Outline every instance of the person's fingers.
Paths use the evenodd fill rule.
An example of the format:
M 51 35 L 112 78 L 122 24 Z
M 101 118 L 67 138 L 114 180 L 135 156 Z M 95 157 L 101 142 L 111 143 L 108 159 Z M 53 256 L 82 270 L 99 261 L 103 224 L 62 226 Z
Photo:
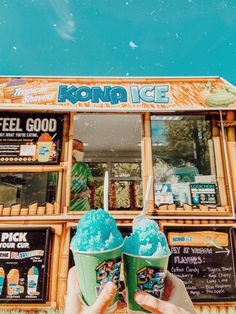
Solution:
M 68 273 L 68 287 L 69 289 L 73 289 L 78 288 L 78 276 L 77 271 L 75 266 L 71 268 Z
M 101 293 L 97 299 L 93 306 L 91 306 L 91 313 L 101 314 L 105 313 L 105 312 L 107 308 L 112 302 L 117 292 L 117 288 L 115 284 L 112 282 L 108 282 L 104 287 Z
M 166 300 L 170 302 L 178 307 L 180 307 L 184 309 L 190 313 L 196 313 L 195 309 L 189 296 L 183 281 L 169 272 L 167 272 L 167 275 L 165 284 L 166 286 L 164 292 L 163 300 Z
M 78 293 L 79 286 L 78 283 L 78 277 L 77 272 L 75 267 L 74 267 L 69 270 L 68 276 L 67 293 L 65 303 L 65 307 L 64 314 L 74 314 L 81 313 L 82 309 L 82 305 L 79 298 Z
M 152 313 L 157 314 L 163 314 L 170 313 L 174 314 L 178 312 L 175 311 L 175 309 L 172 304 L 169 303 L 158 299 L 145 292 L 141 291 L 137 291 L 135 294 L 134 298 L 136 302 L 137 303 L 142 307 Z
M 126 308 L 126 304 L 120 301 L 118 301 L 117 305 L 117 309 L 116 310 L 120 309 L 119 310 Z
M 171 273 L 168 270 L 167 273 L 166 280 L 170 283 L 171 283 L 173 287 L 182 287 L 184 286 L 183 281 L 176 276 Z
M 162 300 L 167 301 L 169 300 L 173 290 L 174 286 L 173 280 L 171 276 L 170 278 L 170 274 L 167 270 L 167 273 L 165 279 L 165 283 L 164 287 L 163 296 L 161 298 Z
M 127 304 L 127 298 L 126 293 L 126 289 L 124 289 L 121 293 L 123 297 L 125 303 Z
M 86 192 L 82 192 L 79 194 L 79 198 L 85 199 L 89 197 L 88 196 Z

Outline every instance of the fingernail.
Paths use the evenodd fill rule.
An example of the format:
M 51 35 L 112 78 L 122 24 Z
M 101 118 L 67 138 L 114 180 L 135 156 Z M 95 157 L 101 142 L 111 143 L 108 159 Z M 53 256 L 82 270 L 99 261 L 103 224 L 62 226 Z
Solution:
M 144 297 L 142 293 L 143 292 L 137 291 L 135 294 L 134 298 L 137 303 L 142 304 L 144 299 Z

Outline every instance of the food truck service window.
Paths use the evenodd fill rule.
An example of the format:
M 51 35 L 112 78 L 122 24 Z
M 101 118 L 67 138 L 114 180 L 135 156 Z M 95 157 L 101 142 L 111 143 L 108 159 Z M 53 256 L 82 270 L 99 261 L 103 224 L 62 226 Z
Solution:
M 39 206 L 44 206 L 45 202 L 52 203 L 56 200 L 57 185 L 58 177 L 58 172 L 47 172 L 35 173 L 0 173 L 0 204 L 4 205 L 4 208 L 10 208 L 14 204 L 20 204 L 20 207 L 27 207 L 33 204 L 37 204 Z
M 79 114 L 75 116 L 73 138 L 80 141 L 74 141 L 73 151 L 72 154 L 74 159 L 72 165 L 71 192 L 70 211 L 86 210 L 92 208 L 98 208 L 103 207 L 103 183 L 105 171 L 109 172 L 109 210 L 139 210 L 142 206 L 141 164 L 141 115 L 109 114 Z M 80 182 L 84 181 L 84 186 L 78 186 L 78 177 Z M 87 166 L 83 166 L 80 162 L 82 161 Z M 76 201 L 82 197 L 83 200 Z M 83 179 L 86 175 L 86 180 Z
M 107 163 L 103 163 L 95 162 L 92 163 L 88 162 L 90 168 L 95 181 L 96 181 L 96 188 L 94 198 L 94 208 L 99 208 L 103 206 L 103 186 L 104 174 L 107 169 L 110 179 L 110 193 L 109 206 L 110 210 L 140 210 L 142 207 L 142 194 L 141 171 L 141 162 L 116 162 L 108 161 Z M 103 167 L 103 172 L 98 173 L 99 169 L 101 170 L 101 167 Z
M 221 180 L 223 169 L 224 153 L 220 143 L 220 119 L 219 115 L 213 116 L 209 116 L 201 114 L 195 115 L 151 115 L 152 148 L 153 158 L 155 208 L 160 210 L 171 209 L 182 209 L 190 211 L 194 211 L 198 210 L 203 211 L 224 211 L 225 207 L 229 202 L 227 199 L 227 192 L 225 188 L 225 182 Z M 220 158 L 222 159 L 222 164 L 219 166 Z

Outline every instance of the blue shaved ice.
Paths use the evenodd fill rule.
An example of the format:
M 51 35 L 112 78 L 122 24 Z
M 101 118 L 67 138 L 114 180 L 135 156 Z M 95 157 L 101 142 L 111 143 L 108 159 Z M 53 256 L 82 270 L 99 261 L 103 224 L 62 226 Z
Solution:
M 165 256 L 170 255 L 170 252 L 166 238 L 163 232 L 160 231 L 158 226 L 156 222 L 152 220 L 148 219 L 141 219 L 135 226 L 134 231 L 129 237 L 125 238 L 123 251 L 126 253 L 139 256 L 154 256 L 161 257 Z
M 76 233 L 71 241 L 71 248 L 73 251 L 98 252 L 113 249 L 122 245 L 123 241 L 122 235 L 118 229 L 115 221 L 113 217 L 105 211 L 101 209 L 96 210 L 91 210 L 84 214 L 84 215 L 80 220 L 78 224 Z

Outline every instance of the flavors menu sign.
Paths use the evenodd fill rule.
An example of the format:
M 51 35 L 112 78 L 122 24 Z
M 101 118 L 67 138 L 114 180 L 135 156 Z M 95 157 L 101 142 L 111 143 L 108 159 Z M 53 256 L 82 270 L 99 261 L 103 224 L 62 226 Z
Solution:
M 0 164 L 55 164 L 59 163 L 61 144 L 63 121 L 63 115 L 47 114 L 9 113 L 1 113 L 0 118 Z
M 235 248 L 235 230 L 231 227 L 225 226 L 209 227 L 173 226 L 166 226 L 164 230 L 167 236 L 168 242 L 172 253 L 169 260 L 169 271 L 184 281 L 185 285 L 190 296 L 193 301 L 236 301 Z
M 40 228 L 34 227 L 36 228 L 16 228 L 0 229 L 0 303 L 46 303 L 47 275 L 49 255 L 50 229 L 49 227 Z

